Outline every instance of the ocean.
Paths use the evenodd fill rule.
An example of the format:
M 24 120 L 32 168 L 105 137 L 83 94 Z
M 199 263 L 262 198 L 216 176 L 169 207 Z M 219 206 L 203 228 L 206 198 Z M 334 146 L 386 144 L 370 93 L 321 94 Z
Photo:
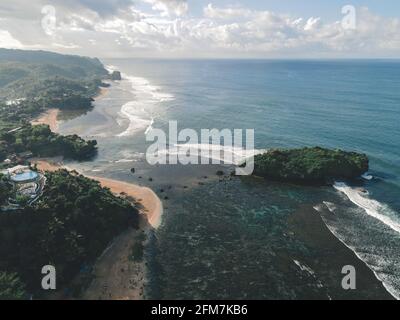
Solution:
M 112 84 L 106 95 L 96 101 L 92 111 L 71 118 L 66 115 L 59 128 L 62 134 L 76 133 L 86 138 L 95 138 L 99 144 L 99 155 L 94 161 L 68 164 L 87 173 L 144 185 L 153 188 L 164 202 L 163 224 L 154 233 L 146 255 L 150 267 L 148 297 L 166 299 L 286 299 L 331 297 L 340 284 L 333 284 L 315 271 L 317 260 L 324 258 L 324 253 L 313 250 L 303 239 L 299 239 L 291 225 L 292 217 L 300 210 L 306 210 L 310 215 L 319 214 L 330 231 L 371 269 L 393 296 L 400 297 L 400 61 L 350 60 L 332 61 L 206 60 L 156 60 L 121 59 L 103 61 L 106 66 L 122 71 L 124 80 Z M 150 143 L 146 142 L 144 132 L 150 128 L 167 130 L 170 120 L 177 121 L 179 129 L 190 128 L 198 132 L 202 129 L 255 129 L 255 150 L 312 146 L 338 148 L 366 153 L 370 159 L 370 173 L 352 184 L 339 181 L 332 187 L 304 187 L 261 180 L 249 177 L 229 177 L 230 166 L 159 165 L 151 166 L 146 161 L 145 154 Z M 226 172 L 225 178 L 217 177 L 215 172 L 220 169 Z M 133 166 L 136 174 L 129 172 Z

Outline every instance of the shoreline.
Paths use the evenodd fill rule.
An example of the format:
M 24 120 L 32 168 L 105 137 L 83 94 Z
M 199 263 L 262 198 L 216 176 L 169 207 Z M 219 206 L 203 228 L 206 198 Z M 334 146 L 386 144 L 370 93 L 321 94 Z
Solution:
M 50 108 L 32 120 L 30 121 L 31 125 L 47 125 L 49 126 L 51 131 L 55 133 L 57 133 L 57 131 L 59 127 L 59 123 L 58 118 L 61 112 L 61 110 L 57 108 Z M 100 99 L 104 97 L 108 92 L 108 87 L 100 87 L 97 95 L 92 98 L 95 100 Z
M 138 230 L 129 229 L 114 239 L 97 259 L 93 267 L 92 274 L 94 278 L 84 292 L 81 298 L 87 300 L 105 299 L 126 300 L 140 300 L 145 298 L 144 289 L 146 284 L 147 268 L 145 261 L 135 262 L 130 260 L 131 250 L 141 235 L 147 236 L 151 229 L 160 227 L 163 212 L 162 203 L 153 190 L 133 184 L 108 178 L 84 175 L 88 178 L 98 181 L 102 186 L 110 189 L 114 194 L 134 198 L 141 206 L 140 210 L 142 219 Z M 311 267 L 323 281 L 327 283 L 333 292 L 329 292 L 335 299 L 344 297 L 352 299 L 359 297 L 357 293 L 344 292 L 340 286 L 342 277 L 339 267 L 350 264 L 357 268 L 357 286 L 363 290 L 365 296 L 382 296 L 389 300 L 393 296 L 374 272 L 359 256 L 331 231 L 319 215 L 302 208 L 290 220 L 291 227 L 295 230 L 296 235 L 308 242 L 312 249 L 319 252 L 317 260 L 306 256 L 297 256 L 297 260 Z M 50 109 L 31 124 L 47 124 L 54 133 L 58 128 L 57 117 L 60 111 L 56 109 Z M 65 167 L 61 158 L 37 159 L 38 168 L 45 171 L 50 171 L 64 168 L 71 172 L 71 168 Z M 102 99 L 107 93 L 109 88 L 100 88 L 100 92 L 94 99 Z
M 96 96 L 93 97 L 94 100 L 100 99 L 104 97 L 108 92 L 109 87 L 101 87 L 100 86 L 99 91 Z
M 134 261 L 131 256 L 133 248 L 139 241 L 146 242 L 140 239 L 144 236 L 146 239 L 150 228 L 146 228 L 142 226 L 138 229 L 129 229 L 115 239 L 103 252 L 94 264 L 93 269 L 91 274 L 93 278 L 80 297 L 80 300 L 144 300 L 145 296 L 144 288 L 147 283 L 147 266 L 144 258 L 140 261 Z
M 335 233 L 325 222 L 322 216 L 321 217 L 321 218 L 324 224 L 331 233 L 338 241 L 355 255 L 357 259 L 361 261 L 374 275 L 377 281 L 379 281 L 388 293 L 396 300 L 400 300 L 400 298 L 395 291 L 394 293 L 391 288 L 382 280 L 380 278 L 377 272 L 365 261 L 360 257 L 359 253 L 357 253 L 355 249 L 354 249 L 348 245 L 338 236 Z
M 310 267 L 318 278 L 323 284 L 327 284 L 326 288 L 329 295 L 333 300 L 357 300 L 362 299 L 394 300 L 396 299 L 387 289 L 382 281 L 378 278 L 373 270 L 350 248 L 331 231 L 324 221 L 320 213 L 310 206 L 302 205 L 288 220 L 289 230 L 294 233 L 294 236 L 304 242 L 312 253 L 308 255 L 296 256 L 296 259 Z M 340 286 L 344 275 L 341 273 L 343 266 L 350 265 L 355 267 L 357 276 L 357 290 L 352 290 L 346 291 Z
M 85 175 L 86 177 L 100 182 L 101 186 L 108 188 L 115 194 L 125 194 L 129 197 L 132 197 L 138 203 L 142 206 L 142 212 L 145 213 L 148 222 L 152 228 L 157 229 L 161 224 L 163 209 L 162 203 L 154 191 L 149 188 L 140 186 L 133 184 L 112 179 L 95 176 L 89 176 Z
M 51 108 L 46 111 L 30 122 L 32 126 L 33 125 L 47 125 L 49 126 L 51 131 L 53 132 L 57 132 L 58 128 L 58 118 L 60 111 L 59 109 L 55 108 Z
M 85 288 L 81 298 L 85 300 L 109 299 L 118 300 L 140 300 L 144 299 L 144 289 L 147 282 L 147 268 L 145 260 L 139 261 L 132 260 L 131 256 L 133 247 L 140 242 L 144 246 L 146 245 L 149 232 L 160 227 L 163 210 L 162 202 L 151 188 L 142 187 L 137 185 L 101 177 L 88 176 L 84 175 L 86 177 L 98 181 L 102 187 L 108 188 L 111 192 L 117 196 L 122 196 L 136 205 L 139 204 L 139 213 L 141 216 L 139 228 L 135 229 L 130 228 L 111 242 L 94 264 L 92 274 L 93 278 L 89 286 Z M 37 166 L 37 170 L 54 172 L 60 169 L 73 170 L 63 165 L 61 156 L 54 158 L 34 158 L 30 159 L 31 163 Z
M 149 224 L 150 224 L 152 228 L 157 229 L 160 225 L 162 221 L 163 207 L 162 202 L 152 189 L 134 184 L 102 177 L 85 175 L 81 174 L 88 178 L 97 181 L 102 185 L 100 186 L 110 189 L 115 195 L 120 196 L 121 194 L 128 197 L 132 197 L 137 203 L 141 205 L 141 210 L 145 215 Z M 33 158 L 29 160 L 33 165 L 36 165 L 39 170 L 53 172 L 61 169 L 65 169 L 69 171 L 75 170 L 64 165 L 62 157 L 55 157 L 53 158 Z
M 89 300 L 144 300 L 144 289 L 147 282 L 147 265 L 144 258 L 140 261 L 132 260 L 132 252 L 135 245 L 146 246 L 149 232 L 160 226 L 163 212 L 163 206 L 161 201 L 154 191 L 149 188 L 121 181 L 100 177 L 83 175 L 87 178 L 98 181 L 102 187 L 108 188 L 114 195 L 124 197 L 138 208 L 140 216 L 140 221 L 138 230 L 130 228 L 114 239 L 98 258 L 94 264 L 91 275 L 93 278 L 88 286 L 84 287 L 80 299 Z M 60 169 L 72 170 L 64 165 L 62 156 L 52 158 L 33 158 L 29 161 L 41 171 L 56 171 Z M 34 125 L 45 124 L 49 126 L 52 132 L 57 132 L 59 109 L 54 108 L 48 110 L 30 122 Z M 100 88 L 100 92 L 94 99 L 100 99 L 107 94 L 109 88 Z M 75 281 L 79 282 L 79 275 Z

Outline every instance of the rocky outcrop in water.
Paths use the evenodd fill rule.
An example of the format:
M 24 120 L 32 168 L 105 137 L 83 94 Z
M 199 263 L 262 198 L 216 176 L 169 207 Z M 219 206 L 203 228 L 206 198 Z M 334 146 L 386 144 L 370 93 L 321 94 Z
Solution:
M 369 170 L 369 160 L 366 155 L 354 152 L 348 152 L 340 150 L 331 150 L 318 147 L 307 148 L 287 150 L 283 149 L 274 149 L 255 157 L 255 166 L 254 175 L 265 177 L 274 180 L 306 184 L 324 184 L 335 179 L 352 179 L 357 178 Z
M 121 73 L 120 71 L 113 71 L 110 76 L 111 80 L 115 81 L 119 81 L 122 80 Z

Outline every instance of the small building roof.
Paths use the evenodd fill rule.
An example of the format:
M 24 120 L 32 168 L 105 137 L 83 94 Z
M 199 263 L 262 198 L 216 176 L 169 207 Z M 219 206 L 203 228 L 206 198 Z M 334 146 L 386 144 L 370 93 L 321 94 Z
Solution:
M 13 174 L 15 172 L 20 171 L 29 170 L 31 169 L 27 166 L 19 165 L 16 166 L 11 168 L 9 168 L 5 170 L 6 174 Z

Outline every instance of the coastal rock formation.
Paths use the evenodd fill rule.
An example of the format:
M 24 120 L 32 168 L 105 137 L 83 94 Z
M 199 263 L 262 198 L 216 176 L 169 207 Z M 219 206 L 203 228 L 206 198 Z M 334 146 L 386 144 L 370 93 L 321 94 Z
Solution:
M 253 174 L 275 180 L 289 182 L 308 184 L 323 184 L 328 182 L 333 179 L 355 179 L 369 170 L 369 158 L 364 154 L 339 150 L 331 150 L 318 147 L 306 148 L 289 150 L 279 149 L 275 149 L 255 157 L 255 169 Z
M 118 81 L 122 80 L 121 74 L 120 71 L 113 71 L 110 76 L 112 78 L 110 79 L 114 81 Z

